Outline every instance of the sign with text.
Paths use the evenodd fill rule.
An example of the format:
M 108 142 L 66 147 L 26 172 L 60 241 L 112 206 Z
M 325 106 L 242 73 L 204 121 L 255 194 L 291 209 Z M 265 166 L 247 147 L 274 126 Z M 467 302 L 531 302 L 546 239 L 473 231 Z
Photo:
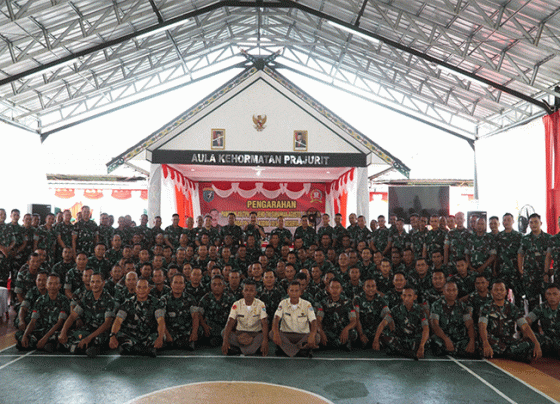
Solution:
M 293 232 L 300 224 L 300 218 L 310 209 L 320 212 L 325 212 L 326 185 L 322 183 L 312 183 L 308 192 L 299 192 L 300 196 L 296 198 L 290 198 L 285 192 L 275 198 L 270 199 L 258 191 L 251 198 L 245 198 L 236 192 L 229 193 L 228 197 L 220 197 L 210 182 L 199 182 L 201 212 L 203 216 L 209 214 L 212 218 L 214 227 L 227 225 L 227 217 L 230 212 L 236 214 L 236 224 L 242 227 L 249 222 L 249 214 L 253 211 L 257 212 L 257 223 L 264 227 L 266 233 L 277 227 L 277 216 L 284 216 L 284 226 Z M 298 193 L 293 191 L 292 196 Z M 244 190 L 248 189 L 246 184 Z

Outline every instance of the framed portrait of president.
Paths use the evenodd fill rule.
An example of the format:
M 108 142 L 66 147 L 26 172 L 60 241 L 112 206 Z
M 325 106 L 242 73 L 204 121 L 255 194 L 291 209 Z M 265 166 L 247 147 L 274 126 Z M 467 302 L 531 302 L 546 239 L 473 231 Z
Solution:
M 211 132 L 211 149 L 214 150 L 224 150 L 225 148 L 225 129 L 212 129 Z
M 295 130 L 294 133 L 294 151 L 307 151 L 308 149 L 308 132 L 304 130 Z

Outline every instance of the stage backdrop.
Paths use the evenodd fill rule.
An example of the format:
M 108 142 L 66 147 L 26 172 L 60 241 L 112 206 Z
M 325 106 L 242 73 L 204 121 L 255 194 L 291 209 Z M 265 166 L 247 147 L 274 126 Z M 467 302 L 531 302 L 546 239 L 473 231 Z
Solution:
M 277 216 L 284 215 L 284 226 L 293 232 L 300 223 L 300 216 L 309 211 L 325 212 L 326 185 L 322 183 L 291 183 L 269 182 L 241 182 L 237 183 L 225 182 L 199 182 L 199 194 L 200 206 L 202 215 L 209 214 L 213 217 L 213 224 L 222 226 L 227 224 L 227 215 L 231 212 L 235 213 L 237 225 L 243 226 L 249 222 L 249 212 L 256 211 L 258 215 L 258 223 L 268 232 L 277 226 Z

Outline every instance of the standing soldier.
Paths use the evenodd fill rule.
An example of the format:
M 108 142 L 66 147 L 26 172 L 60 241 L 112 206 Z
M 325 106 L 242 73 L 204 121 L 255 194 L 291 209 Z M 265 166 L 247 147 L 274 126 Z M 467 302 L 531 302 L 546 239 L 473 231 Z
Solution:
M 6 213 L 5 209 L 0 209 L 0 284 L 4 286 L 6 285 L 10 274 L 10 258 L 12 249 L 15 244 L 15 239 L 5 222 L 6 220 Z
M 515 298 L 515 304 L 521 308 L 523 303 L 522 296 L 522 290 L 519 277 L 517 255 L 521 244 L 522 234 L 513 229 L 514 219 L 512 213 L 506 213 L 503 217 L 503 222 L 504 230 L 498 233 L 496 238 L 498 254 L 497 258 L 496 269 L 494 276 L 503 280 L 506 282 L 506 287 L 513 290 Z
M 497 252 L 494 237 L 486 232 L 486 223 L 485 219 L 481 217 L 476 222 L 475 232 L 471 234 L 468 240 L 466 252 L 469 269 L 476 272 L 485 274 L 488 278 L 492 278 L 492 265 L 496 258 Z
M 507 292 L 506 286 L 504 282 L 500 280 L 496 280 L 491 288 L 492 301 L 482 308 L 480 313 L 478 326 L 482 345 L 482 353 L 485 358 L 502 357 L 524 362 L 529 363 L 532 357 L 538 359 L 542 354 L 540 345 L 530 327 L 525 319 L 521 310 L 506 300 Z M 519 339 L 515 337 L 515 327 L 516 323 L 523 333 L 524 339 Z
M 443 251 L 446 233 L 439 228 L 439 217 L 436 215 L 432 215 L 430 218 L 430 222 L 431 230 L 428 231 L 425 238 L 422 253 L 423 258 L 431 259 L 432 255 L 435 251 Z
M 166 342 L 168 346 L 181 349 L 194 350 L 195 343 L 198 339 L 199 319 L 199 309 L 194 297 L 185 292 L 185 278 L 183 274 L 179 273 L 173 276 L 171 284 L 171 291 L 161 299 L 165 302 L 165 327 Z
M 115 301 L 108 292 L 104 289 L 105 281 L 102 273 L 96 273 L 91 276 L 90 282 L 91 290 L 87 291 L 83 297 L 77 303 L 69 317 L 65 322 L 58 338 L 58 341 L 73 353 L 77 354 L 85 351 L 88 357 L 93 358 L 108 348 L 109 338 L 109 332 L 115 316 Z M 70 328 L 77 319 L 81 319 L 83 326 L 73 331 L 69 337 L 68 333 Z
M 151 229 L 147 227 L 148 219 L 148 214 L 142 214 L 140 218 L 140 225 L 133 228 L 134 234 L 139 234 L 141 237 L 141 243 L 143 247 L 147 249 L 151 248 L 152 244 L 153 237 Z
M 308 217 L 307 215 L 301 215 L 301 226 L 297 227 L 294 233 L 294 239 L 299 238 L 303 239 L 303 247 L 307 249 L 312 244 L 316 243 L 316 233 L 313 227 L 309 226 Z
M 470 233 L 467 228 L 464 227 L 464 222 L 465 220 L 463 212 L 456 212 L 455 219 L 456 228 L 452 229 L 447 233 L 444 245 L 444 263 L 453 266 L 458 257 L 464 257 L 465 251 L 466 250 L 468 237 Z
M 335 216 L 334 221 L 335 219 L 335 225 L 333 229 L 333 246 L 338 249 L 341 245 L 342 241 L 342 237 L 349 234 L 348 231 L 342 224 L 342 216 L 340 213 L 336 213 Z
M 426 227 L 427 223 L 427 218 L 423 217 L 418 217 L 416 222 L 417 230 L 412 232 L 410 237 L 411 245 L 414 254 L 416 259 L 421 258 L 423 253 L 423 249 L 428 231 Z
M 46 217 L 46 221 L 44 225 L 42 225 L 35 231 L 34 240 L 34 250 L 38 249 L 44 249 L 47 253 L 47 262 L 50 267 L 56 262 L 56 255 L 55 257 L 57 237 L 54 227 L 55 215 L 49 212 Z
M 102 213 L 100 217 L 100 224 L 98 227 L 98 242 L 104 244 L 108 249 L 111 245 L 111 243 L 114 233 L 114 229 L 109 224 L 109 215 L 106 213 Z
M 58 248 L 57 253 L 57 258 L 60 259 L 61 257 L 62 251 L 64 248 L 68 248 L 72 249 L 72 256 L 74 259 L 75 255 L 74 250 L 72 244 L 72 238 L 73 226 L 71 222 L 72 214 L 68 209 L 63 212 L 63 221 L 55 226 L 57 237 Z
M 143 279 L 138 279 L 136 287 L 136 295 L 125 301 L 120 307 L 112 327 L 110 337 L 110 348 L 115 349 L 119 347 L 119 354 L 134 354 L 147 355 L 153 357 L 157 356 L 156 349 L 162 348 L 165 334 L 165 306 L 163 302 L 156 298 L 149 295 L 149 285 L 147 280 Z
M 82 214 L 82 220 L 78 221 L 74 226 L 72 234 L 72 245 L 75 255 L 79 251 L 85 251 L 88 255 L 92 255 L 98 238 L 98 226 L 91 220 L 91 212 L 89 206 L 83 206 L 81 210 Z
M 292 240 L 292 235 L 289 229 L 284 228 L 284 220 L 283 216 L 278 216 L 277 221 L 277 227 L 271 231 L 270 235 L 272 236 L 274 234 L 278 234 L 280 242 L 283 245 L 287 245 L 291 244 Z
M 164 235 L 165 244 L 170 247 L 174 251 L 179 247 L 179 243 L 180 237 L 184 229 L 178 225 L 180 220 L 179 214 L 176 213 L 172 215 L 172 225 L 165 228 Z
M 539 215 L 535 213 L 529 217 L 529 226 L 532 232 L 523 236 L 518 253 L 518 268 L 523 280 L 523 286 L 525 289 L 525 295 L 528 301 L 530 312 L 540 303 L 539 299 L 543 293 L 545 280 L 548 280 L 548 276 L 550 269 L 551 254 L 550 241 L 550 236 L 541 230 L 542 223 Z
M 225 240 L 227 235 L 231 236 L 233 245 L 236 246 L 242 244 L 243 238 L 243 231 L 240 226 L 236 225 L 235 222 L 236 217 L 234 213 L 228 213 L 228 224 L 222 227 L 219 231 L 219 237 L 221 240 Z

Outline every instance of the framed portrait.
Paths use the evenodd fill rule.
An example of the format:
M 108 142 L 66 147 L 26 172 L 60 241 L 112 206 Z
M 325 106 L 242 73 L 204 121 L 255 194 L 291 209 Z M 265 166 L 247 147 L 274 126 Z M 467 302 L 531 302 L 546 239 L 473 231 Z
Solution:
M 225 148 L 225 129 L 212 129 L 211 134 L 211 149 L 214 150 L 224 150 Z
M 294 151 L 307 151 L 308 149 L 308 132 L 303 130 L 295 130 L 294 133 Z

